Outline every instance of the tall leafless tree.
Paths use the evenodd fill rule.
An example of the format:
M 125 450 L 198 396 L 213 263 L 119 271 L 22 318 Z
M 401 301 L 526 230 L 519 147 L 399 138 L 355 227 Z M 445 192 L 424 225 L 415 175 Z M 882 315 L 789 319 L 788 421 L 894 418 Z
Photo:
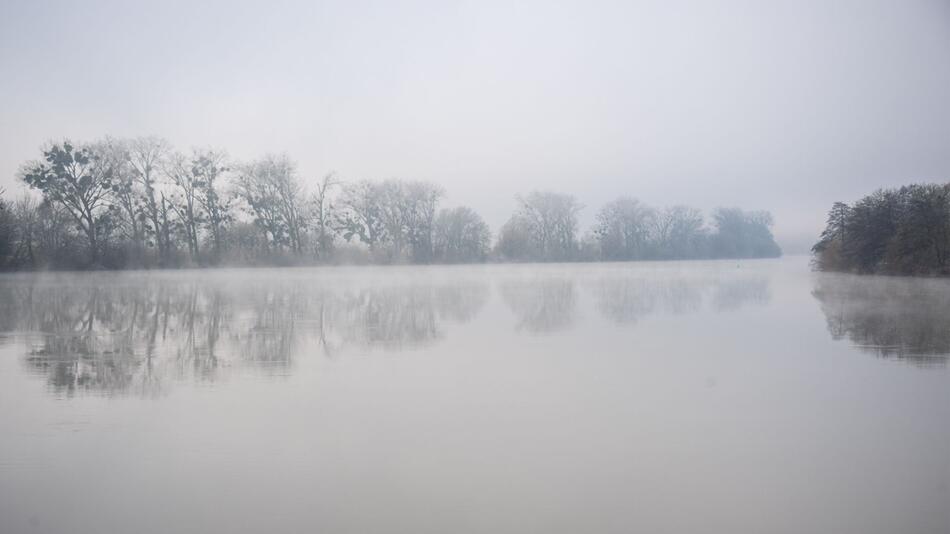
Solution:
M 184 233 L 190 255 L 193 260 L 198 260 L 200 251 L 199 242 L 199 232 L 202 222 L 202 216 L 199 202 L 201 177 L 195 174 L 195 170 L 190 160 L 183 154 L 177 152 L 170 155 L 165 161 L 165 172 L 174 186 L 171 207 L 175 213 Z
M 442 262 L 451 263 L 474 262 L 484 261 L 488 253 L 491 236 L 488 226 L 476 212 L 466 207 L 458 207 L 451 209 L 444 209 L 440 211 L 434 222 L 433 241 L 435 259 Z
M 602 257 L 609 260 L 629 260 L 645 258 L 648 253 L 650 231 L 656 216 L 654 210 L 629 197 L 622 197 L 604 205 L 596 216 L 596 225 L 594 231 L 599 243 Z
M 100 256 L 100 233 L 101 217 L 109 207 L 109 198 L 112 190 L 114 173 L 109 161 L 96 152 L 93 146 L 76 146 L 67 140 L 58 144 L 54 143 L 44 150 L 42 161 L 28 163 L 21 171 L 21 179 L 34 189 L 41 191 L 47 201 L 57 204 L 66 210 L 83 232 L 88 241 L 89 260 L 92 265 L 98 264 Z
M 335 234 L 334 224 L 335 220 L 335 205 L 331 196 L 333 192 L 340 184 L 333 172 L 325 175 L 317 185 L 310 202 L 312 213 L 311 219 L 314 230 L 314 247 L 318 258 L 327 260 L 332 252 Z
M 131 168 L 134 179 L 138 184 L 141 197 L 142 210 L 147 224 L 145 226 L 146 232 L 154 237 L 161 266 L 170 263 L 171 237 L 172 229 L 168 214 L 170 208 L 164 189 L 159 181 L 163 163 L 170 151 L 170 144 L 161 138 L 153 137 L 141 137 L 126 142 L 128 163 Z
M 577 237 L 578 221 L 577 216 L 581 206 L 573 195 L 536 191 L 524 196 L 517 197 L 520 206 L 517 215 L 526 225 L 529 233 L 536 246 L 541 260 L 565 260 L 574 259 L 577 251 Z
M 237 193 L 247 206 L 256 223 L 275 248 L 286 246 L 294 253 L 298 255 L 302 253 L 307 221 L 303 208 L 303 192 L 297 180 L 295 164 L 285 155 L 276 156 L 270 155 L 242 167 L 237 180 Z
M 226 156 L 222 151 L 206 150 L 195 150 L 191 161 L 192 173 L 196 178 L 198 191 L 197 199 L 203 212 L 202 219 L 210 236 L 215 260 L 219 259 L 224 247 L 224 237 L 225 227 L 231 221 L 230 204 L 229 199 L 221 193 L 221 184 L 224 174 L 229 170 L 226 161 Z

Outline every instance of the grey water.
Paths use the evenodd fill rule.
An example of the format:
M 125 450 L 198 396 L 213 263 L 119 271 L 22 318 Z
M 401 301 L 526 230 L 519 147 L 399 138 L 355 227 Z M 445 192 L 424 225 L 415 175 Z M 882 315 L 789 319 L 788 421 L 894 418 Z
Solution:
M 205 532 L 519 532 L 950 533 L 950 281 L 813 273 L 803 256 L 778 260 L 426 267 L 368 267 L 17 275 L 0 275 L 0 533 Z

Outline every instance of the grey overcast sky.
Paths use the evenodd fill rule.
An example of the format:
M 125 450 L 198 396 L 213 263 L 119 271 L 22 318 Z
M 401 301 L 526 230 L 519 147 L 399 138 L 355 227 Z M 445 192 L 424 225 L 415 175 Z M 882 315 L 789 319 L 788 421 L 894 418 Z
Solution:
M 0 186 L 18 194 L 15 172 L 48 139 L 157 134 L 182 147 L 219 146 L 241 161 L 270 152 L 288 152 L 308 182 L 332 170 L 345 179 L 397 177 L 435 181 L 447 188 L 447 203 L 472 205 L 497 229 L 514 207 L 514 194 L 540 189 L 574 193 L 585 206 L 585 228 L 602 202 L 626 194 L 654 205 L 734 206 L 771 210 L 779 243 L 794 252 L 814 239 L 833 200 L 851 201 L 878 187 L 950 179 L 950 0 L 865 0 L 592 2 L 444 2 L 176 2 L 0 0 Z

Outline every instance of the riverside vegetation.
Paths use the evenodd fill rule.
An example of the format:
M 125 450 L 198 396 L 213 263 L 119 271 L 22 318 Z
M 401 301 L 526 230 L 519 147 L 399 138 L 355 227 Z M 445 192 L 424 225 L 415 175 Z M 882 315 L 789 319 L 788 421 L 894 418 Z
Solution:
M 594 227 L 582 235 L 577 217 L 583 206 L 571 194 L 537 191 L 517 197 L 518 208 L 494 238 L 483 218 L 469 207 L 442 208 L 443 188 L 428 182 L 395 180 L 343 182 L 331 173 L 316 181 L 302 180 L 293 161 L 287 155 L 268 155 L 250 162 L 234 162 L 222 150 L 196 149 L 184 154 L 161 138 L 105 139 L 89 143 L 53 142 L 42 149 L 41 159 L 24 163 L 17 177 L 33 191 L 13 200 L 0 195 L 0 270 L 164 268 L 223 265 L 292 265 L 334 263 L 468 263 L 488 261 L 570 261 L 776 257 L 782 254 L 771 233 L 772 218 L 768 212 L 726 208 L 716 209 L 708 220 L 699 209 L 682 206 L 654 209 L 628 196 L 613 200 L 598 210 Z
M 894 189 L 881 189 L 850 205 L 840 202 L 835 203 L 829 213 L 826 227 L 813 249 L 815 265 L 819 270 L 877 274 L 920 275 L 950 275 L 950 184 L 914 184 Z

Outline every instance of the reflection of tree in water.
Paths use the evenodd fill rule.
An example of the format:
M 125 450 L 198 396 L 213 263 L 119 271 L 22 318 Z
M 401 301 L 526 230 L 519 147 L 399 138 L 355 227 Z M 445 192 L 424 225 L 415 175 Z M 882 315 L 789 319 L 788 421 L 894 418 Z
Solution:
M 697 310 L 702 302 L 702 293 L 691 281 L 676 279 L 661 280 L 644 278 L 605 278 L 597 281 L 593 287 L 598 310 L 605 316 L 618 323 L 633 323 L 644 317 L 660 311 L 675 313 L 682 313 Z
M 820 303 L 826 318 L 829 332 L 835 340 L 847 338 L 860 349 L 884 357 L 901 359 L 922 365 L 945 364 L 950 354 L 950 283 L 946 280 L 936 279 L 892 278 L 850 275 L 823 274 L 818 276 L 812 293 Z
M 658 313 L 680 314 L 698 311 L 707 302 L 717 311 L 737 310 L 748 303 L 767 304 L 771 297 L 767 277 L 747 275 L 705 278 L 684 276 L 678 273 L 667 275 L 622 271 L 596 272 L 590 277 L 581 276 L 581 284 L 589 289 L 598 310 L 605 317 L 619 324 L 635 323 L 644 317 Z M 573 277 L 551 273 L 528 279 L 512 279 L 500 283 L 501 293 L 507 305 L 518 318 L 517 328 L 534 333 L 550 333 L 568 328 L 575 320 L 578 298 Z
M 762 277 L 742 277 L 737 279 L 719 280 L 714 284 L 714 291 L 712 299 L 713 307 L 720 311 L 728 311 L 737 310 L 748 304 L 763 305 L 770 303 L 771 295 L 768 280 Z
M 517 328 L 534 333 L 548 333 L 562 330 L 570 326 L 575 319 L 577 297 L 573 281 L 567 278 L 548 278 L 533 280 L 519 280 L 507 281 L 501 284 L 501 293 L 506 303 L 518 318 Z
M 392 349 L 424 345 L 442 337 L 441 325 L 444 321 L 465 322 L 471 320 L 488 298 L 488 288 L 483 284 L 462 284 L 440 285 L 442 286 L 418 285 L 360 288 L 342 292 L 335 307 L 339 315 L 334 317 L 334 324 L 343 325 L 341 335 L 345 344 Z
M 438 338 L 440 334 L 436 319 L 436 312 L 432 304 L 430 288 L 403 288 L 362 289 L 344 294 L 340 300 L 339 310 L 346 328 L 342 333 L 346 340 L 364 346 L 380 346 L 386 348 L 397 348 L 422 344 Z
M 114 280 L 93 275 L 40 278 L 12 278 L 0 281 L 0 324 L 5 332 L 23 333 L 28 345 L 27 363 L 32 370 L 47 377 L 54 392 L 71 394 L 82 391 L 152 395 L 162 391 L 169 379 L 215 380 L 224 369 L 236 367 L 257 369 L 263 372 L 285 374 L 301 351 L 309 349 L 330 353 L 352 345 L 392 349 L 423 344 L 440 338 L 443 321 L 466 321 L 474 317 L 488 297 L 485 284 L 401 285 L 385 286 L 350 283 L 335 286 L 308 279 L 283 281 L 254 278 L 253 283 L 203 276 L 130 274 Z
M 748 303 L 767 304 L 771 298 L 767 279 L 763 277 L 713 278 L 620 276 L 613 275 L 597 279 L 591 286 L 598 310 L 606 317 L 620 324 L 634 323 L 647 316 L 659 313 L 681 314 L 695 312 L 701 309 L 708 298 L 714 310 L 721 311 L 737 310 Z
M 288 287 L 270 288 L 266 286 L 238 293 L 236 307 L 242 311 L 223 326 L 228 329 L 229 352 L 237 356 L 238 361 L 252 364 L 267 370 L 279 372 L 290 367 L 296 347 L 296 319 L 305 315 L 307 300 L 299 287 Z
M 81 390 L 116 392 L 139 389 L 146 394 L 160 391 L 163 376 L 189 374 L 202 378 L 212 378 L 217 367 L 215 348 L 224 309 L 219 292 L 201 292 L 196 285 L 160 284 L 144 281 L 142 285 L 94 283 L 79 284 L 39 283 L 15 289 L 16 330 L 29 333 L 30 353 L 27 360 L 33 369 L 48 374 L 51 386 L 57 391 L 71 393 Z

